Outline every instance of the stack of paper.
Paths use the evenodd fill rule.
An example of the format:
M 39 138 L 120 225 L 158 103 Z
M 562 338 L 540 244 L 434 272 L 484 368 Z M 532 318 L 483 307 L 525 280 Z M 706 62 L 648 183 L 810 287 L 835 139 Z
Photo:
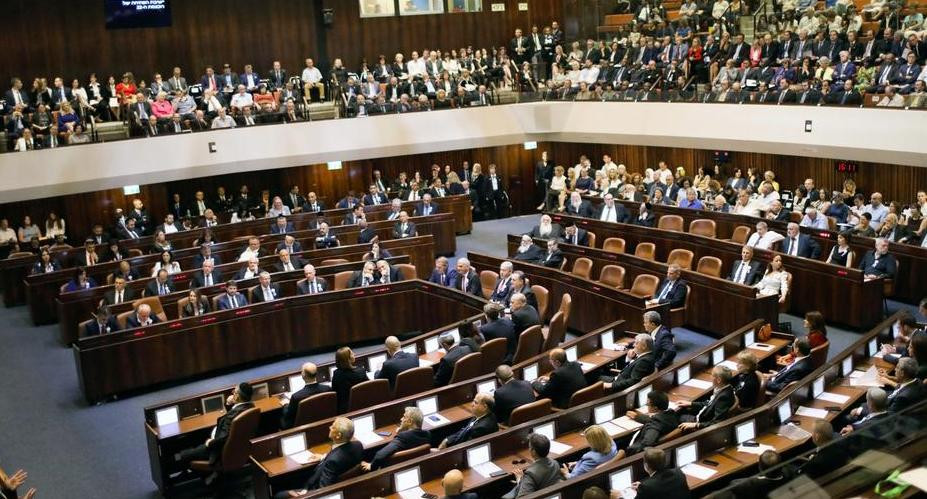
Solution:
M 425 497 L 426 493 L 421 487 L 415 487 L 398 492 L 398 495 L 403 499 L 416 499 L 420 498 Z
M 570 445 L 564 444 L 555 440 L 550 440 L 550 452 L 551 452 L 557 455 L 561 455 L 569 452 L 572 448 Z
M 694 378 L 691 378 L 682 385 L 687 386 L 702 390 L 712 389 L 713 385 L 711 381 L 702 380 Z
M 613 420 L 612 423 L 628 431 L 634 431 L 643 426 L 642 424 L 632 419 L 627 416 L 623 416 Z
M 756 446 L 745 446 L 741 444 L 737 447 L 737 451 L 740 452 L 752 454 L 759 455 L 768 450 L 775 450 L 775 448 L 771 446 L 763 444 L 760 444 Z
M 843 395 L 827 392 L 822 392 L 816 399 L 831 402 L 838 404 L 845 404 L 849 400 L 849 396 Z
M 881 387 L 882 385 L 879 380 L 879 376 L 876 366 L 871 366 L 863 375 L 856 377 L 851 376 L 850 382 L 851 386 Z
M 795 413 L 796 415 L 800 416 L 811 417 L 819 419 L 824 419 L 828 416 L 828 411 L 824 409 L 813 408 L 804 406 L 799 406 Z
M 681 470 L 684 474 L 691 476 L 700 480 L 706 480 L 718 472 L 713 469 L 693 463 L 687 465 L 682 467 Z
M 420 358 L 419 361 L 420 367 L 429 367 L 431 366 L 435 363 L 429 360 Z
M 304 451 L 290 455 L 289 457 L 293 460 L 301 465 L 305 465 L 314 460 L 314 458 L 309 450 L 304 450 Z
M 363 433 L 355 434 L 355 438 L 359 441 L 365 446 L 369 446 L 377 443 L 381 441 L 382 437 L 376 433 L 370 432 Z
M 781 426 L 779 435 L 794 441 L 802 441 L 808 438 L 810 438 L 811 434 L 798 426 L 791 423 Z
M 596 365 L 594 364 L 580 361 L 579 363 L 583 372 L 587 372 L 591 371 L 596 368 Z
M 439 413 L 435 413 L 424 417 L 423 424 L 423 429 L 427 430 L 450 423 L 450 421 Z
M 613 437 L 620 434 L 624 432 L 625 430 L 614 423 L 610 421 L 603 423 L 599 425 L 606 430 L 610 437 Z
M 731 370 L 736 372 L 738 369 L 737 363 L 731 360 L 724 360 L 724 361 L 718 364 L 718 366 L 722 366 L 727 367 Z
M 491 474 L 502 470 L 497 465 L 490 461 L 482 463 L 471 467 L 475 470 L 475 471 L 485 478 L 490 478 Z

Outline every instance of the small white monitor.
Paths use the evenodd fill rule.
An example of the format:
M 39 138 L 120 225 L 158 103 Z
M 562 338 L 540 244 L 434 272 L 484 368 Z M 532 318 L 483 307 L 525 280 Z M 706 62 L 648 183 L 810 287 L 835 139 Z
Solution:
M 779 417 L 780 423 L 784 424 L 791 416 L 792 414 L 789 400 L 785 400 L 783 403 L 778 406 L 777 411 Z
M 637 407 L 642 407 L 646 405 L 647 401 L 647 397 L 651 390 L 652 390 L 652 386 L 647 386 L 640 389 L 637 393 Z
M 416 344 L 414 343 L 409 345 L 402 347 L 402 351 L 415 355 L 417 355 L 418 354 Z
M 622 491 L 632 487 L 632 471 L 630 466 L 609 474 L 610 491 Z
M 675 461 L 676 467 L 681 467 L 694 462 L 697 460 L 697 442 L 693 442 L 676 448 L 675 453 Z
M 436 335 L 435 337 L 427 338 L 425 341 L 425 353 L 431 353 L 436 351 L 440 348 L 439 343 L 439 339 Z
M 458 330 L 455 326 L 455 328 L 450 329 L 443 332 L 442 335 L 446 335 L 448 334 L 454 337 L 455 344 L 460 342 L 460 335 Z
M 824 391 L 825 387 L 825 380 L 823 375 L 816 379 L 815 379 L 812 385 L 812 398 L 816 398 L 821 395 Z
M 878 348 L 879 350 L 877 339 L 874 338 L 869 342 L 868 347 L 868 354 L 870 357 L 876 355 L 874 354 L 878 353 Z
M 321 496 L 317 499 L 343 499 L 343 496 L 341 492 L 336 492 L 331 494 L 323 496 Z
M 755 424 L 754 420 L 750 420 L 737 425 L 736 424 L 735 431 L 736 443 L 741 444 L 745 442 L 753 440 L 756 436 L 755 429 Z
M 594 408 L 594 418 L 595 424 L 602 424 L 609 421 L 615 419 L 614 404 L 609 403 Z
M 753 330 L 746 332 L 744 336 L 744 346 L 748 346 L 753 344 L 754 342 L 755 344 L 755 334 Z
M 398 492 L 420 486 L 421 482 L 420 477 L 420 470 L 418 466 L 413 468 L 401 471 L 394 474 L 394 481 L 395 491 Z
M 548 423 L 532 428 L 532 432 L 542 435 L 546 437 L 550 440 L 554 440 L 556 435 L 555 430 L 555 425 L 553 421 Z
M 369 414 L 351 419 L 354 425 L 354 430 L 355 434 L 360 434 L 373 433 L 375 429 L 375 423 L 373 414 Z
M 724 351 L 724 346 L 716 348 L 712 352 L 712 365 L 718 365 L 723 362 L 725 358 Z
M 472 467 L 491 461 L 491 452 L 490 445 L 489 443 L 467 449 L 467 466 Z
M 685 383 L 689 380 L 691 376 L 690 371 L 690 365 L 686 364 L 677 370 L 677 384 L 681 385 Z
M 854 365 L 853 364 L 853 357 L 854 356 L 850 355 L 842 361 L 842 376 L 846 377 L 852 373 Z
M 301 375 L 294 375 L 288 377 L 288 381 L 289 391 L 294 393 L 300 390 L 305 387 L 305 382 Z
M 522 374 L 523 380 L 530 382 L 534 381 L 538 376 L 538 366 L 536 363 L 531 365 L 524 368 Z
M 201 403 L 204 414 L 209 412 L 224 411 L 225 407 L 225 398 L 223 394 L 218 394 L 213 396 L 201 399 Z
M 306 435 L 302 432 L 298 434 L 281 438 L 281 452 L 284 456 L 288 456 L 302 452 L 307 449 Z
M 495 381 L 485 381 L 487 382 L 482 382 L 477 385 L 477 393 L 487 393 L 491 394 L 494 393 L 496 386 Z
M 438 412 L 437 396 L 434 396 L 423 399 L 417 400 L 416 403 L 417 406 L 424 416 L 427 416 Z
M 368 371 L 372 373 L 378 372 L 387 359 L 387 354 L 381 354 L 379 355 L 375 355 L 368 358 Z
M 576 361 L 578 357 L 578 353 L 576 345 L 566 349 L 565 353 L 566 353 L 567 360 L 570 362 L 574 362 Z
M 179 409 L 177 405 L 155 411 L 155 417 L 156 423 L 159 427 L 177 423 L 179 420 Z
M 614 350 L 615 345 L 614 340 L 614 330 L 610 330 L 600 334 L 601 349 Z

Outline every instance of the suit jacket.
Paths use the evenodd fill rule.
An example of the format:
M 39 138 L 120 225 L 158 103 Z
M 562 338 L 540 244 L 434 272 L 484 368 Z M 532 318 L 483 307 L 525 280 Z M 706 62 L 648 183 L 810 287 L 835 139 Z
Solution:
M 661 411 L 651 416 L 644 414 L 638 414 L 635 420 L 643 425 L 632 439 L 626 451 L 627 455 L 631 455 L 639 452 L 648 447 L 655 446 L 661 438 L 679 426 L 680 422 L 678 415 L 672 411 Z
M 290 256 L 290 263 L 293 267 L 293 270 L 298 270 L 302 269 L 305 265 L 305 261 L 297 256 Z M 279 272 L 283 272 L 287 271 L 284 266 L 283 262 L 278 260 L 274 265 L 274 271 Z
M 205 280 L 205 276 L 203 271 L 198 271 L 193 275 L 191 287 L 196 288 L 206 287 Z M 214 269 L 211 273 L 211 279 L 212 285 L 217 285 L 224 282 L 222 278 L 222 274 L 218 269 Z
M 532 385 L 540 397 L 545 398 L 550 398 L 553 405 L 559 408 L 567 408 L 571 397 L 575 392 L 581 390 L 587 386 L 586 380 L 579 363 L 569 361 L 550 373 L 547 383 L 543 383 L 536 380 Z
M 288 403 L 283 409 L 281 420 L 281 429 L 285 429 L 293 427 L 298 410 L 301 401 L 317 394 L 332 391 L 332 387 L 318 383 L 306 384 L 302 389 L 292 394 Z
M 654 352 L 656 370 L 663 369 L 669 366 L 676 356 L 676 347 L 674 341 L 674 336 L 668 327 L 661 325 L 654 337 L 653 343 L 654 347 L 653 354 Z
M 441 273 L 437 269 L 433 269 L 428 281 L 437 284 L 442 284 L 442 274 L 444 279 L 443 285 L 447 286 L 450 285 L 450 272 Z
M 211 439 L 207 445 L 211 455 L 210 460 L 211 463 L 218 463 L 225 443 L 228 438 L 233 420 L 239 415 L 255 406 L 250 402 L 244 402 L 235 405 L 218 419 L 216 426 L 215 436 Z
M 526 261 L 524 262 L 536 263 L 543 257 L 544 251 L 538 246 L 533 244 L 523 253 L 515 253 L 512 257 L 513 260 Z
M 592 217 L 593 211 L 590 202 L 583 200 L 578 208 L 568 201 L 565 205 L 565 210 L 567 214 L 575 215 L 583 217 Z
M 859 269 L 866 274 L 871 274 L 887 278 L 891 278 L 895 276 L 897 269 L 897 264 L 895 258 L 890 254 L 883 255 L 876 261 L 874 253 L 871 249 L 866 254 L 860 262 Z
M 475 296 L 483 297 L 482 292 L 482 287 L 478 276 L 472 268 L 467 276 L 467 289 L 462 291 Z M 450 287 L 460 290 L 462 290 L 462 278 L 455 270 L 451 275 Z
M 393 454 L 425 444 L 430 444 L 431 438 L 430 431 L 414 428 L 400 432 L 384 447 L 377 452 L 370 463 L 372 471 L 386 466 L 388 461 Z
M 302 205 L 302 211 L 315 213 L 316 212 L 325 210 L 325 206 L 322 202 L 317 200 L 314 204 L 307 201 Z
M 419 359 L 417 355 L 400 350 L 382 364 L 381 369 L 375 373 L 375 379 L 387 379 L 391 387 L 395 387 L 396 377 L 402 372 L 411 369 L 419 367 Z
M 510 363 L 517 346 L 518 338 L 515 334 L 515 327 L 513 322 L 509 318 L 501 317 L 496 320 L 488 322 L 480 326 L 479 330 L 486 342 L 498 338 L 503 338 L 507 340 L 507 344 L 506 355 L 503 363 Z M 500 420 L 506 420 L 507 418 L 500 418 Z
M 201 296 L 199 302 L 199 308 L 200 314 L 207 313 L 211 311 L 211 307 L 210 302 L 205 296 Z M 191 317 L 196 315 L 196 304 L 192 302 L 188 302 L 184 307 L 182 312 L 184 317 Z
M 537 460 L 527 467 L 522 478 L 510 492 L 503 496 L 503 499 L 512 499 L 529 495 L 534 492 L 554 485 L 564 479 L 560 471 L 560 466 L 558 462 L 548 457 L 544 457 Z
M 563 263 L 564 257 L 561 251 L 558 249 L 553 252 L 546 252 L 540 256 L 538 263 L 539 263 L 546 267 L 552 268 L 559 269 Z
M 541 235 L 539 226 L 535 226 L 529 233 L 532 238 L 549 239 L 558 239 L 562 238 L 563 234 L 563 230 L 561 226 L 557 224 L 552 224 L 550 234 L 546 236 Z
M 45 267 L 41 261 L 35 263 L 32 267 L 31 274 L 38 274 L 45 273 Z M 60 264 L 54 260 L 49 260 L 54 272 L 60 270 Z
M 700 401 L 692 402 L 691 409 L 697 412 L 699 428 L 703 428 L 719 422 L 726 418 L 730 410 L 735 405 L 735 392 L 733 386 L 727 385 L 722 388 L 707 401 Z
M 310 286 L 308 281 L 302 281 L 297 284 L 298 294 L 302 295 L 306 294 L 310 294 Z M 317 292 L 322 292 L 327 291 L 327 286 L 324 280 L 317 277 L 316 280 L 317 288 Z
M 454 445 L 481 437 L 498 431 L 498 424 L 495 416 L 491 411 L 481 418 L 473 419 L 464 427 L 457 432 L 447 437 L 447 446 L 450 447 Z
M 382 193 L 377 193 L 375 196 L 368 194 L 364 196 L 363 201 L 364 205 L 384 204 L 388 202 L 386 195 Z
M 433 366 L 435 372 L 434 377 L 434 386 L 439 387 L 446 386 L 449 382 L 451 378 L 457 361 L 464 356 L 472 352 L 471 348 L 465 345 L 457 344 L 449 350 L 441 360 Z
M 392 235 L 394 239 L 398 239 L 406 237 L 413 237 L 417 235 L 416 225 L 411 221 L 406 223 L 406 229 L 407 230 L 403 231 L 401 222 L 396 223 L 393 228 Z
M 764 265 L 760 262 L 754 259 L 751 259 L 744 283 L 746 286 L 751 286 L 757 283 L 763 275 Z M 733 265 L 728 280 L 734 281 L 742 262 L 741 260 L 736 260 Z
M 348 288 L 352 288 L 363 287 L 364 276 L 362 271 L 359 270 L 354 272 L 348 282 Z M 368 285 L 374 285 L 377 281 L 376 275 L 373 275 L 369 280 Z
M 630 217 L 629 213 L 621 203 L 615 203 L 616 221 L 618 223 L 627 223 Z M 594 218 L 601 220 L 606 208 L 604 202 L 595 212 Z
M 223 293 L 217 300 L 217 310 L 223 310 L 232 309 L 232 305 L 231 300 L 228 293 Z M 248 304 L 246 297 L 240 292 L 235 294 L 238 307 L 244 306 Z
M 818 259 L 821 254 L 821 249 L 818 243 L 807 234 L 800 234 L 797 238 L 797 255 L 805 258 Z M 788 254 L 792 254 L 792 239 L 787 237 L 781 242 L 782 252 Z
M 103 301 L 105 305 L 111 305 L 115 304 L 115 290 L 109 290 L 104 295 Z M 131 301 L 135 299 L 135 294 L 130 288 L 125 288 L 123 292 L 122 302 L 127 302 Z
M 424 203 L 419 203 L 417 204 L 414 212 L 416 216 L 424 216 L 428 214 L 434 214 L 440 212 L 439 204 L 432 202 L 429 204 L 430 208 L 429 213 L 425 214 L 425 207 Z
M 312 474 L 304 486 L 305 489 L 311 490 L 328 486 L 337 482 L 340 475 L 353 468 L 361 462 L 363 458 L 363 446 L 360 441 L 352 440 L 341 445 L 335 448 L 328 453 L 316 467 Z
M 802 379 L 813 371 L 813 367 L 810 356 L 797 361 L 791 365 L 786 367 L 781 370 L 771 379 L 767 382 L 766 389 L 771 392 L 777 393 L 788 384 L 793 381 L 797 381 Z
M 563 242 L 580 246 L 588 246 L 588 232 L 584 229 L 577 228 L 573 236 L 569 236 L 565 232 L 561 239 Z
M 266 298 L 270 298 L 270 301 L 281 298 L 283 296 L 281 292 L 278 284 L 272 283 L 270 285 L 271 292 L 273 296 L 269 297 L 265 296 L 263 287 L 259 285 L 253 290 L 252 295 L 254 303 L 258 303 L 268 301 Z
M 755 406 L 757 397 L 759 392 L 760 382 L 757 372 L 740 373 L 732 379 L 731 383 L 734 387 L 739 404 L 741 408 L 749 409 Z
M 126 328 L 129 329 L 140 327 L 142 327 L 141 323 L 138 318 L 136 314 L 132 314 L 126 318 Z M 156 324 L 160 322 L 160 319 L 152 312 L 149 317 L 152 324 Z
M 888 412 L 896 413 L 921 401 L 927 396 L 927 389 L 919 379 L 903 387 L 896 389 L 890 394 L 889 399 Z
M 159 285 L 157 279 L 152 279 L 148 284 L 145 289 L 145 296 L 159 296 Z M 172 280 L 169 277 L 165 284 L 167 288 L 168 293 L 175 291 Z
M 637 490 L 637 498 L 642 499 L 687 499 L 691 497 L 688 485 L 684 474 L 677 468 L 668 468 L 658 472 L 653 475 L 642 480 Z
M 501 278 L 497 279 L 493 286 L 493 290 L 490 297 L 490 301 L 495 301 L 501 303 L 505 303 L 508 299 L 509 294 L 511 293 L 512 281 L 511 276 L 504 281 Z
M 687 283 L 681 279 L 677 279 L 672 285 L 672 288 L 667 291 L 664 290 L 672 283 L 669 280 L 664 278 L 658 288 L 653 298 L 659 298 L 659 304 L 670 304 L 670 308 L 679 308 L 684 306 L 687 294 Z
M 285 227 L 281 228 L 276 223 L 270 226 L 270 234 L 283 234 L 293 232 L 295 231 L 295 229 L 292 222 L 287 222 Z
M 630 362 L 626 364 L 619 374 L 612 382 L 612 391 L 621 391 L 637 383 L 655 371 L 655 357 L 652 351 L 636 357 Z
M 510 417 L 513 410 L 520 406 L 534 402 L 536 399 L 533 389 L 530 383 L 526 381 L 513 378 L 508 382 L 495 390 L 493 394 L 494 400 L 494 412 L 497 420 L 508 423 Z
M 245 279 L 245 275 L 249 267 L 245 266 L 236 273 L 234 277 L 235 280 L 238 281 Z M 258 277 L 258 276 L 261 271 L 260 267 L 253 273 L 255 274 L 251 277 L 254 278 Z
M 514 328 L 514 334 L 517 339 L 522 332 L 532 326 L 541 324 L 541 320 L 536 308 L 530 304 L 526 304 L 525 306 L 511 313 L 511 318 Z
M 102 329 L 97 320 L 92 320 L 85 326 L 84 331 L 85 336 L 93 336 L 118 331 L 120 328 L 115 316 L 110 316 L 103 327 Z

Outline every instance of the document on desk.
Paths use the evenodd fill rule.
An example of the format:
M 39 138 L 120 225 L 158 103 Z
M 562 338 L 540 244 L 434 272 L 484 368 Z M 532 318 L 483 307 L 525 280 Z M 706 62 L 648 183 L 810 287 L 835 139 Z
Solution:
M 403 499 L 416 499 L 420 498 L 425 497 L 426 493 L 421 487 L 414 487 L 398 492 L 398 495 Z
M 900 474 L 898 478 L 914 486 L 923 491 L 927 492 L 927 468 L 923 467 L 911 469 Z
M 491 461 L 488 461 L 471 467 L 471 468 L 485 478 L 490 478 L 491 474 L 502 470 L 495 464 Z
M 313 456 L 309 450 L 304 450 L 304 451 L 290 455 L 289 457 L 296 462 L 301 465 L 305 465 L 309 463 L 320 459 L 316 456 Z
M 355 438 L 359 441 L 365 446 L 369 446 L 378 443 L 384 438 L 375 433 L 371 432 L 366 432 L 364 433 L 356 434 Z
M 756 446 L 749 446 L 739 445 L 736 451 L 751 454 L 760 455 L 764 452 L 768 450 L 775 450 L 775 448 L 769 445 L 764 444 L 760 444 Z
M 724 361 L 718 364 L 718 366 L 723 366 L 733 371 L 737 371 L 738 370 L 738 366 L 736 362 L 731 360 L 724 360 Z
M 549 441 L 550 445 L 549 451 L 557 455 L 561 455 L 569 451 L 573 448 L 571 446 L 554 440 Z
M 682 385 L 702 390 L 706 390 L 712 388 L 713 386 L 712 382 L 695 378 L 691 378 Z
M 423 423 L 422 428 L 427 430 L 450 423 L 450 420 L 443 416 L 439 413 L 434 413 L 423 417 Z
M 691 463 L 682 467 L 681 470 L 684 474 L 691 476 L 700 480 L 706 480 L 718 472 L 715 470 L 695 463 Z
M 435 363 L 429 360 L 420 358 L 419 361 L 420 367 L 429 367 L 431 366 Z
M 883 386 L 879 380 L 879 376 L 876 366 L 871 366 L 862 376 L 856 377 L 851 376 L 850 383 L 851 386 L 879 387 Z
M 595 364 L 579 361 L 581 368 L 584 373 L 594 370 L 597 366 Z
M 811 434 L 805 430 L 794 424 L 789 423 L 781 426 L 778 435 L 794 441 L 802 441 L 808 438 L 810 438 Z
M 626 430 L 611 421 L 600 424 L 606 431 L 610 437 L 614 437 L 625 432 Z
M 799 406 L 795 413 L 796 415 L 801 416 L 811 417 L 820 419 L 824 419 L 828 416 L 828 411 L 824 409 L 813 408 L 804 406 Z
M 850 397 L 846 395 L 842 395 L 829 392 L 822 392 L 816 399 L 843 405 L 848 401 Z
M 747 348 L 756 349 L 766 351 L 770 351 L 776 348 L 774 345 L 767 344 L 763 343 L 754 343 L 752 344 L 747 346 Z
M 644 425 L 632 419 L 627 416 L 620 416 L 611 422 L 627 431 L 634 431 L 638 429 Z

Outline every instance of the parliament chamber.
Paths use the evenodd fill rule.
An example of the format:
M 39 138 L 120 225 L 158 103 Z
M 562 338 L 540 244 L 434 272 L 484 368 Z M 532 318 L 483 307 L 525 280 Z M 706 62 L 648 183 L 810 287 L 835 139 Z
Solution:
M 0 290 L 3 296 L 0 498 L 69 497 L 152 498 L 601 498 L 916 497 L 927 492 L 927 299 L 927 29 L 925 4 L 860 0 L 263 0 L 73 0 L 15 0 L 4 10 L 6 63 L 0 71 Z

